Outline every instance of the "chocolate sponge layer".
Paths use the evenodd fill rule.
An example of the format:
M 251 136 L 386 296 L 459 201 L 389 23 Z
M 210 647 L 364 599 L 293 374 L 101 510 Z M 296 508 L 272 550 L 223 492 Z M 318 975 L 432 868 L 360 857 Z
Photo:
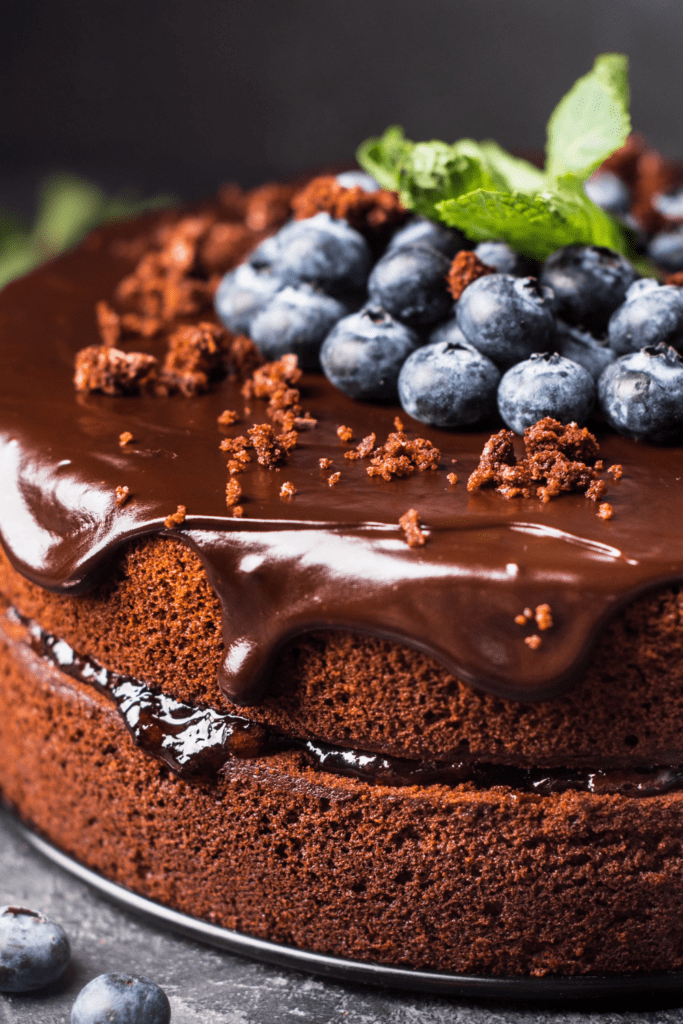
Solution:
M 270 695 L 258 706 L 236 709 L 219 691 L 215 677 L 223 653 L 219 604 L 196 555 L 177 540 L 150 538 L 135 542 L 121 554 L 110 575 L 95 591 L 80 597 L 57 596 L 31 584 L 13 570 L 0 552 L 0 591 L 28 617 L 109 668 L 128 673 L 179 699 L 235 711 L 290 735 L 414 758 L 472 759 L 539 766 L 683 764 L 683 592 L 673 585 L 640 598 L 617 616 L 600 637 L 585 678 L 564 696 L 535 704 L 504 701 L 473 690 L 419 651 L 377 638 L 338 632 L 319 633 L 291 642 L 282 653 L 273 675 Z
M 544 797 L 499 788 L 478 792 L 464 786 L 393 789 L 314 772 L 294 754 L 231 762 L 217 784 L 199 787 L 178 780 L 161 764 L 135 748 L 108 698 L 60 673 L 25 645 L 21 628 L 4 620 L 0 656 L 0 787 L 21 816 L 68 853 L 122 885 L 191 914 L 249 934 L 341 956 L 418 967 L 484 974 L 629 972 L 677 968 L 683 965 L 681 814 L 683 793 L 641 800 L 574 793 Z

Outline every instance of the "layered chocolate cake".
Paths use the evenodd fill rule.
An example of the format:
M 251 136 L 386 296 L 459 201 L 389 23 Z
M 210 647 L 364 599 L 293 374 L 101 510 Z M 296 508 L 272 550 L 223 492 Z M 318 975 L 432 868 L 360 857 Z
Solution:
M 212 204 L 96 231 L 79 248 L 6 288 L 0 296 L 1 599 L 0 784 L 5 801 L 31 826 L 77 860 L 123 886 L 188 914 L 246 934 L 341 957 L 463 974 L 524 975 L 652 972 L 683 967 L 681 820 L 683 816 L 683 534 L 683 447 L 633 440 L 596 419 L 587 427 L 545 416 L 516 438 L 495 420 L 454 431 L 425 425 L 391 402 L 355 401 L 316 370 L 303 373 L 292 353 L 267 360 L 248 337 L 224 329 L 212 306 L 218 281 L 250 253 L 249 273 L 262 273 L 272 235 L 285 224 L 323 216 L 366 239 L 369 270 L 409 215 L 394 193 L 324 178 L 303 189 L 269 185 L 246 194 L 231 186 Z M 451 295 L 461 296 L 496 269 L 464 249 L 449 272 Z M 336 297 L 349 319 L 358 316 L 348 295 Z

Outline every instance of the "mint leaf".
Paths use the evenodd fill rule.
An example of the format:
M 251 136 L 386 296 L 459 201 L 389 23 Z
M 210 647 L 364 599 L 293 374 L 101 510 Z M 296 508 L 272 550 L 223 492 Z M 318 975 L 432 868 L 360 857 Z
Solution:
M 513 156 L 501 147 L 494 141 L 488 140 L 479 144 L 479 148 L 483 156 L 494 173 L 503 180 L 505 191 L 515 191 L 532 192 L 543 188 L 545 184 L 545 177 L 544 172 L 525 160 Z
M 504 181 L 490 166 L 479 145 L 472 140 L 465 139 L 451 145 L 437 141 L 412 144 L 412 148 L 405 154 L 400 174 L 399 193 L 404 205 L 422 215 L 434 219 L 438 218 L 436 205 L 445 198 L 454 198 L 480 188 L 493 189 L 503 186 Z
M 564 180 L 562 189 L 531 194 L 519 191 L 499 192 L 480 190 L 437 204 L 437 210 L 446 224 L 460 229 L 476 242 L 496 238 L 502 239 L 522 254 L 542 261 L 560 247 L 573 243 L 602 245 L 625 253 L 626 242 L 622 231 L 616 223 L 578 191 L 571 180 Z
M 396 125 L 387 128 L 381 137 L 368 139 L 359 146 L 356 155 L 359 165 L 376 179 L 382 187 L 396 192 L 400 186 L 401 171 L 406 155 L 414 144 L 405 139 L 405 134 L 401 127 Z
M 628 64 L 626 56 L 618 54 L 604 54 L 596 58 L 592 71 L 580 78 L 556 107 L 548 123 L 547 136 L 547 175 L 550 179 L 569 173 L 585 180 L 610 154 L 623 145 L 631 129 L 629 110 Z

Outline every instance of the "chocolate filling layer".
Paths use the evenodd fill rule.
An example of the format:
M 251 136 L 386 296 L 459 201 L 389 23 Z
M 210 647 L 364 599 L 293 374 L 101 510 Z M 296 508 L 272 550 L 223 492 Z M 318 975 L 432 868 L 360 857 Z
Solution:
M 241 717 L 191 705 L 153 691 L 142 682 L 103 667 L 13 609 L 7 613 L 26 628 L 33 651 L 76 680 L 94 686 L 114 701 L 136 745 L 166 764 L 181 777 L 197 781 L 211 781 L 230 757 L 251 758 L 282 750 L 299 750 L 316 769 L 354 777 L 367 782 L 393 786 L 469 784 L 481 789 L 499 786 L 544 795 L 570 790 L 638 797 L 652 796 L 683 788 L 683 767 L 649 766 L 605 770 L 525 768 L 495 764 L 454 762 L 421 761 L 341 748 L 323 742 L 286 737 Z

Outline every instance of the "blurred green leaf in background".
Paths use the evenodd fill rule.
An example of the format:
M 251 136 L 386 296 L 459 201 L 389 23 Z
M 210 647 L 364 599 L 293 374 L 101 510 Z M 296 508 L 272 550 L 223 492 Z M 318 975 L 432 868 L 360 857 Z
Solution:
M 33 268 L 76 244 L 97 225 L 133 216 L 144 211 L 169 207 L 175 200 L 171 196 L 160 196 L 144 199 L 123 195 L 110 197 L 92 183 L 69 174 L 57 174 L 47 179 L 42 187 L 36 217 L 33 226 L 28 228 L 10 214 L 0 211 L 0 288 L 12 280 L 25 274 Z

